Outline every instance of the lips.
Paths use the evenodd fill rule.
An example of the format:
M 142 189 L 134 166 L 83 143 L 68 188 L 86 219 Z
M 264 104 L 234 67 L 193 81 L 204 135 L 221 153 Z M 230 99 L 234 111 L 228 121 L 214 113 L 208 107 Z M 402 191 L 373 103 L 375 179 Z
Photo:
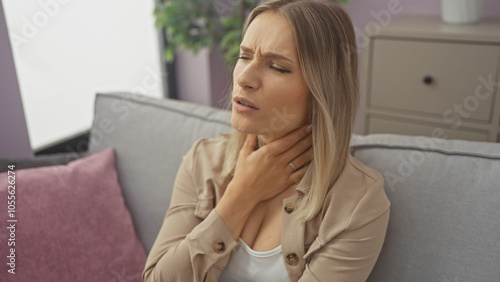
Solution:
M 260 109 L 253 103 L 253 102 L 246 98 L 240 96 L 236 96 L 233 98 L 233 102 L 234 102 L 241 105 L 258 110 Z

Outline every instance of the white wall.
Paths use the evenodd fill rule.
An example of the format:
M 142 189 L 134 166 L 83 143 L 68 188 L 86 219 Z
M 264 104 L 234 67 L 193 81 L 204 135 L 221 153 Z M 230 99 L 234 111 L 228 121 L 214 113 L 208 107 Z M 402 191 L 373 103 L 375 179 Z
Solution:
M 3 0 L 20 88 L 25 111 L 31 146 L 34 150 L 44 147 L 60 139 L 77 134 L 90 128 L 93 117 L 94 96 L 96 92 L 119 91 L 130 91 L 144 93 L 157 97 L 163 97 L 163 91 L 158 34 L 154 27 L 153 9 L 155 1 L 111 0 L 106 1 L 88 0 L 41 0 L 37 1 L 19 0 Z

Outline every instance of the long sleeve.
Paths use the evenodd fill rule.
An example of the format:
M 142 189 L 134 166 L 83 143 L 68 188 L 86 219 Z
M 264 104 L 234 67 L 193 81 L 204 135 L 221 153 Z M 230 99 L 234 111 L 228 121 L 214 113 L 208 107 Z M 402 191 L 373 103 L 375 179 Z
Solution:
M 184 157 L 177 174 L 173 189 L 171 203 L 164 219 L 162 227 L 149 254 L 142 276 L 143 281 L 216 281 L 229 259 L 232 252 L 237 248 L 238 244 L 233 238 L 219 215 L 213 210 L 204 218 L 197 213 L 197 207 L 207 204 L 206 199 L 200 198 L 196 185 L 200 185 L 195 182 L 196 175 L 193 175 L 193 165 L 196 161 L 196 149 L 201 142 L 197 142 L 193 147 Z

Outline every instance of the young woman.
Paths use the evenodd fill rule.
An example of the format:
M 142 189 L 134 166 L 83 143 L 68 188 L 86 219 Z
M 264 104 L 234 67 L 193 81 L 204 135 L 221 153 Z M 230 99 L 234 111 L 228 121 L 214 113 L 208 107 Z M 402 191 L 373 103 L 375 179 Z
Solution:
M 234 69 L 232 99 L 232 124 L 235 130 L 230 136 L 199 140 L 185 156 L 176 178 L 171 204 L 159 234 L 149 255 L 143 274 L 143 281 L 365 281 L 377 260 L 383 243 L 388 222 L 390 204 L 383 189 L 384 181 L 380 173 L 364 165 L 348 153 L 348 148 L 358 101 L 357 57 L 354 31 L 349 17 L 342 7 L 327 1 L 305 0 L 279 0 L 265 3 L 253 10 L 245 24 L 239 60 Z

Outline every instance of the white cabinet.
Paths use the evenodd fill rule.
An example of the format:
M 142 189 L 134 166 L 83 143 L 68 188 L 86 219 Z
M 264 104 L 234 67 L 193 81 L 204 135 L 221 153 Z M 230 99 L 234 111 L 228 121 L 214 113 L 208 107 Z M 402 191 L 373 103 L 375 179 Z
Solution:
M 499 97 L 500 81 L 500 19 L 486 19 L 476 25 L 451 25 L 442 23 L 439 18 L 419 17 L 393 18 L 389 25 L 375 34 L 369 34 L 369 43 L 366 49 L 361 106 L 361 134 L 388 133 L 431 136 L 436 129 L 445 133 L 445 138 L 483 141 L 500 142 L 500 101 Z

